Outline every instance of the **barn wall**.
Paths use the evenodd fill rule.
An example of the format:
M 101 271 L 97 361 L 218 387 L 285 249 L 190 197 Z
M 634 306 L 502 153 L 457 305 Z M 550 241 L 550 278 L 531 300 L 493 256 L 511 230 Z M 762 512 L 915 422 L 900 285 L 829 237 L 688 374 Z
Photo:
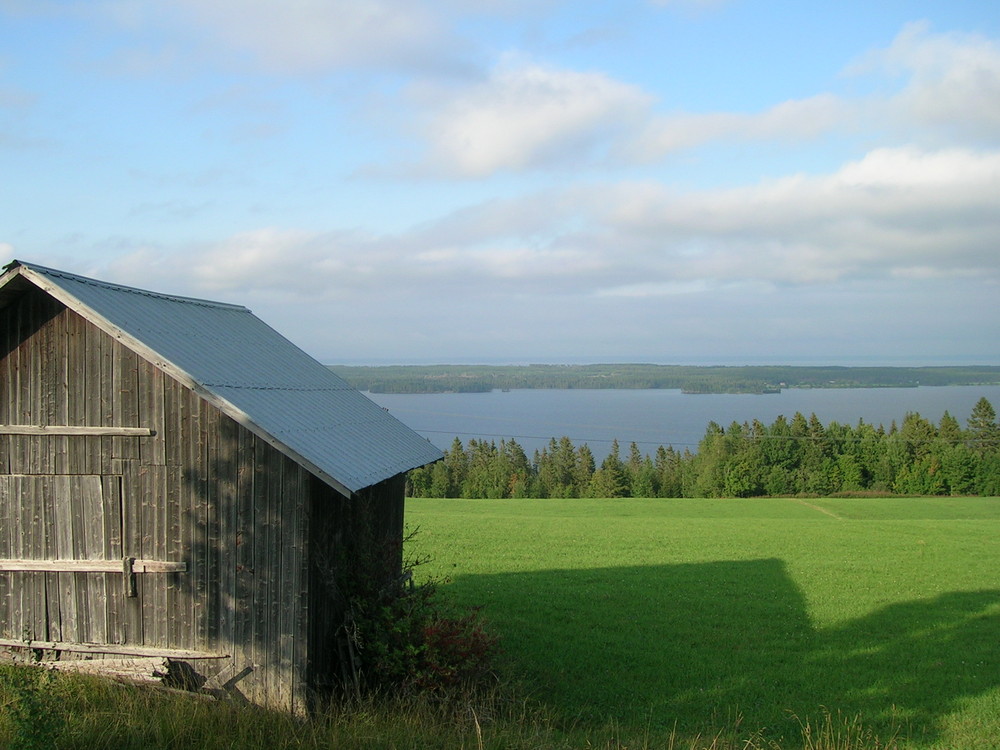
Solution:
M 237 690 L 256 703 L 299 708 L 307 691 L 309 584 L 308 515 L 316 483 L 309 473 L 191 391 L 46 294 L 31 289 L 0 311 L 0 424 L 31 424 L 147 427 L 157 431 L 153 437 L 0 436 L 0 559 L 82 558 L 120 560 L 123 556 L 188 564 L 186 573 L 136 575 L 137 597 L 125 597 L 121 573 L 0 572 L 0 638 L 120 644 L 229 654 L 231 659 L 189 662 L 207 674 L 223 668 L 216 685 Z
M 352 679 L 352 654 L 346 631 L 348 598 L 358 591 L 358 577 L 364 577 L 377 588 L 398 582 L 402 563 L 402 551 L 405 475 L 399 475 L 346 498 L 314 478 L 312 488 L 310 523 L 312 558 L 309 608 L 311 612 L 309 684 L 321 692 Z

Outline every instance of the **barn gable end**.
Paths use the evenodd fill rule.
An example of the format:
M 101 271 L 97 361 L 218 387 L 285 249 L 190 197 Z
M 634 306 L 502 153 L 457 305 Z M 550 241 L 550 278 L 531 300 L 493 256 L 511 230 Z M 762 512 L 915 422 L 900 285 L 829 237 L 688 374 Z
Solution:
M 439 458 L 438 452 L 378 408 L 331 413 L 361 395 L 344 391 L 338 378 L 326 382 L 312 359 L 306 386 L 278 378 L 270 388 L 277 397 L 268 403 L 265 381 L 238 381 L 224 366 L 225 351 L 167 358 L 155 332 L 141 340 L 142 326 L 120 325 L 65 290 L 76 284 L 92 285 L 101 295 L 126 295 L 133 307 L 140 292 L 16 264 L 0 281 L 0 442 L 0 646 L 16 649 L 28 645 L 63 658 L 98 655 L 163 656 L 185 666 L 196 679 L 266 705 L 301 710 L 310 694 L 336 676 L 336 651 L 328 643 L 343 615 L 324 578 L 334 544 L 350 537 L 356 519 L 376 517 L 385 539 L 401 539 L 403 471 Z M 244 308 L 223 306 L 196 311 L 203 322 L 215 309 L 238 311 L 240 332 L 255 327 Z M 213 304 L 153 295 L 155 309 Z M 335 433 L 336 460 L 312 433 Z M 289 344 L 272 332 L 271 350 L 283 354 Z M 367 443 L 376 447 L 348 470 L 352 450 L 363 454 Z M 178 329 L 175 351 L 195 348 Z M 208 382 L 191 364 L 199 359 L 215 380 Z M 62 278 L 59 294 L 42 282 Z M 317 411 L 325 393 L 334 393 L 323 411 Z M 294 405 L 297 391 L 306 405 Z

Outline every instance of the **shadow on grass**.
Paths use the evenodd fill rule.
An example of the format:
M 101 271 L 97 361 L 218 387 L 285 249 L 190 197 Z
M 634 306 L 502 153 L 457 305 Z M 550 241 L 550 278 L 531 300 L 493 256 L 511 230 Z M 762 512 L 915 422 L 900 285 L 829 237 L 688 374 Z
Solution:
M 771 738 L 799 737 L 799 718 L 820 719 L 824 706 L 850 717 L 860 715 L 866 727 L 885 737 L 898 727 L 915 739 L 932 740 L 940 734 L 940 720 L 963 700 L 1000 685 L 995 636 L 1000 630 L 1000 590 L 946 594 L 935 599 L 893 605 L 834 629 L 816 630 L 808 618 L 804 597 L 777 558 L 751 561 L 463 576 L 448 586 L 463 604 L 489 602 L 485 612 L 502 634 L 508 659 L 536 686 L 542 699 L 583 720 L 606 721 L 610 716 L 633 727 L 675 727 L 683 736 L 732 726 L 739 716 L 748 730 L 764 728 Z

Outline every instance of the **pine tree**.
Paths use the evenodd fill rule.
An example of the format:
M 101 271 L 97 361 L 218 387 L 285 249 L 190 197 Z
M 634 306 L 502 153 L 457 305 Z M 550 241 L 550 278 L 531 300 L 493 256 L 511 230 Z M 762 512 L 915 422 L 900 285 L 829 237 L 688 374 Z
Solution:
M 1000 443 L 1000 429 L 996 422 L 996 414 L 994 406 L 983 396 L 974 406 L 968 419 L 969 436 L 973 448 L 978 454 L 983 455 L 996 452 Z

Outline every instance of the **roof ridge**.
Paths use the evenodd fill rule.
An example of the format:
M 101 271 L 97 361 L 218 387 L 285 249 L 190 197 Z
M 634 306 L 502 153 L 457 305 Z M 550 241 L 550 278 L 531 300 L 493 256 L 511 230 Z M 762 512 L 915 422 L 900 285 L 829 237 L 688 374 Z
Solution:
M 92 278 L 15 259 L 5 267 L 5 271 L 20 266 L 46 276 L 62 278 L 102 288 L 188 304 L 217 308 L 226 308 L 248 312 L 252 312 L 246 306 L 207 299 L 168 294 Z

